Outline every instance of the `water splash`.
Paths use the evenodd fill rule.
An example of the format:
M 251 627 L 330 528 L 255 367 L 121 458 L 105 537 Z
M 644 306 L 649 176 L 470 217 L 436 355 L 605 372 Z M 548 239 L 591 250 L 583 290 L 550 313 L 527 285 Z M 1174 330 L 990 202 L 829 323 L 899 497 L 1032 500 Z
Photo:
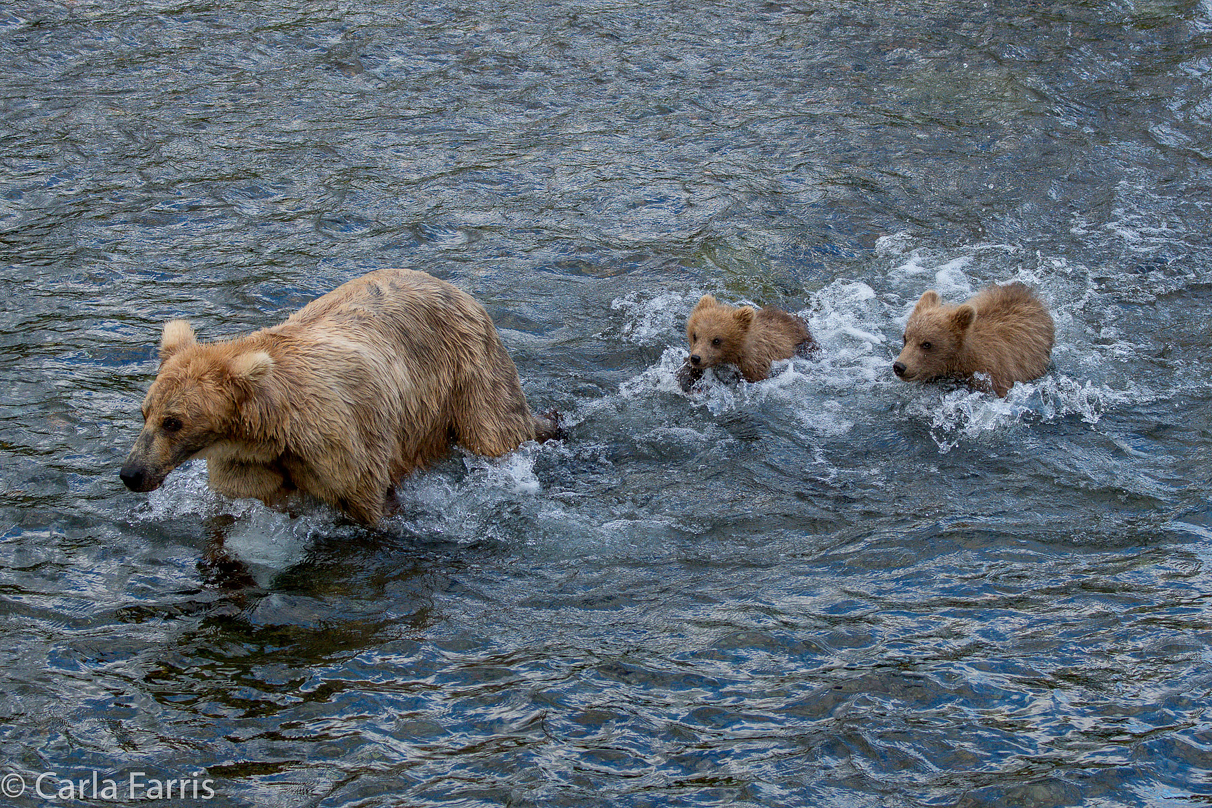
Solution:
M 236 516 L 245 513 L 248 506 L 246 502 L 228 500 L 216 494 L 208 487 L 205 461 L 192 461 L 181 466 L 172 472 L 160 487 L 148 494 L 146 499 L 133 513 L 135 520 L 148 522 L 177 520 L 184 518 L 211 518 L 225 514 Z
M 292 504 L 291 512 L 268 507 L 256 499 L 232 499 L 219 495 L 208 487 L 205 461 L 193 461 L 175 470 L 161 487 L 149 493 L 144 504 L 133 512 L 134 518 L 140 522 L 191 523 L 211 523 L 222 526 L 216 533 L 206 535 L 208 541 L 218 540 L 224 553 L 240 561 L 259 586 L 269 586 L 275 575 L 304 559 L 308 548 L 319 538 L 334 533 L 340 515 L 315 501 L 298 501 Z
M 668 340 L 675 334 L 681 334 L 690 311 L 704 293 L 692 290 L 687 292 L 665 291 L 647 299 L 636 291 L 611 301 L 611 310 L 624 313 L 626 320 L 620 329 L 619 335 L 626 341 L 641 345 L 655 345 Z
M 1075 415 L 1088 424 L 1096 424 L 1109 407 L 1124 400 L 1122 394 L 1088 381 L 1080 382 L 1063 376 L 1049 375 L 1033 382 L 1015 384 L 1005 398 L 964 388 L 950 390 L 938 398 L 927 396 L 915 398 L 906 409 L 910 414 L 928 422 L 931 437 L 943 454 L 949 452 L 963 441 L 975 441 L 989 434 L 1003 434 L 1020 425 L 1054 422 Z

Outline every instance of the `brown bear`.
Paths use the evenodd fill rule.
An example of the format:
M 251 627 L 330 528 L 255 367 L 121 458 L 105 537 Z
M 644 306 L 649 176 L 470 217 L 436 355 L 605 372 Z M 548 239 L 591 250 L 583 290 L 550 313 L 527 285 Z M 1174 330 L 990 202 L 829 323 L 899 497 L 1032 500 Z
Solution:
M 717 302 L 713 295 L 708 294 L 701 297 L 688 319 L 686 334 L 690 347 L 690 356 L 678 375 L 684 390 L 688 390 L 707 368 L 728 364 L 735 365 L 747 381 L 754 382 L 768 378 L 773 360 L 790 359 L 795 354 L 808 355 L 817 346 L 805 323 L 799 318 L 773 307 L 767 307 L 757 310 L 750 306 L 735 307 Z
M 904 332 L 904 347 L 892 366 L 896 376 L 907 381 L 927 381 L 946 378 L 962 381 L 977 389 L 991 390 L 1003 398 L 1015 382 L 1032 380 L 1046 373 L 1054 340 L 1054 323 L 1045 306 L 1030 288 L 1016 281 L 1004 286 L 990 285 L 961 305 L 944 305 L 935 291 L 927 291 L 921 296 L 910 316 Z
M 211 488 L 230 497 L 255 497 L 273 506 L 295 491 L 323 500 L 361 523 L 373 525 L 385 515 L 395 481 L 445 454 L 453 440 L 478 455 L 500 456 L 527 440 L 553 438 L 556 424 L 531 415 L 516 370 L 486 310 L 465 292 L 417 270 L 384 269 L 360 277 L 315 300 L 278 325 L 226 341 L 199 344 L 189 323 L 179 320 L 165 324 L 159 351 L 160 368 L 141 406 L 145 424 L 119 475 L 133 491 L 154 491 L 174 468 L 190 458 L 206 457 Z

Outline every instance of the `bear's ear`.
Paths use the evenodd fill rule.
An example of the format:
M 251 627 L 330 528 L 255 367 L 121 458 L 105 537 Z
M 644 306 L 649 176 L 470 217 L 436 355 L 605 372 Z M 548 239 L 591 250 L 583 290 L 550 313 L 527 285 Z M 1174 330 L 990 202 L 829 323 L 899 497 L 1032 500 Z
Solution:
M 255 385 L 267 377 L 272 370 L 274 364 L 273 360 L 266 351 L 252 351 L 235 356 L 228 364 L 229 373 L 234 380 L 249 385 Z
M 184 320 L 173 320 L 165 323 L 159 349 L 159 357 L 161 364 L 178 352 L 196 344 L 195 334 L 190 324 Z
M 713 295 L 709 294 L 705 294 L 700 299 L 693 310 L 696 311 L 717 306 L 717 302 Z
M 953 327 L 957 332 L 961 333 L 967 330 L 972 324 L 976 318 L 977 313 L 974 307 L 967 304 L 962 304 L 953 313 L 951 318 Z
M 733 315 L 736 322 L 739 326 L 746 330 L 751 326 L 754 321 L 756 314 L 755 310 L 750 306 L 744 306 L 735 310 Z
M 940 296 L 933 290 L 928 290 L 922 294 L 915 306 L 914 311 L 936 307 L 940 305 L 941 301 Z

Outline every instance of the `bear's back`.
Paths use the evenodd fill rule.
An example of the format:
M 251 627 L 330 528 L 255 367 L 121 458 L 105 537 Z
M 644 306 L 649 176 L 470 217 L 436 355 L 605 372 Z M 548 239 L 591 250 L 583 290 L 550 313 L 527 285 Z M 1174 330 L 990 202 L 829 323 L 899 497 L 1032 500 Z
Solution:
M 778 308 L 767 306 L 757 312 L 755 326 L 759 330 L 776 338 L 783 344 L 790 346 L 790 350 L 794 353 L 795 347 L 806 341 L 812 340 L 807 327 L 802 319 Z
M 457 287 L 421 272 L 403 269 L 381 269 L 357 278 L 318 298 L 290 316 L 284 324 L 312 327 L 327 322 L 355 328 L 379 326 L 390 331 L 409 326 L 444 331 L 469 319 L 473 321 L 487 320 L 487 316 L 481 305 Z
M 782 310 L 772 307 L 765 307 L 758 311 L 750 328 L 738 367 L 750 382 L 768 378 L 771 362 L 792 358 L 798 351 L 806 353 L 815 344 L 805 323 L 801 319 Z
M 294 349 L 322 353 L 330 359 L 334 372 L 342 366 L 377 364 L 389 385 L 404 383 L 418 386 L 414 392 L 427 397 L 433 394 L 423 387 L 446 388 L 456 367 L 466 366 L 475 357 L 481 357 L 486 347 L 496 349 L 500 342 L 490 316 L 476 300 L 455 286 L 421 272 L 402 269 L 381 269 L 351 281 L 313 301 L 267 332 L 291 344 Z M 504 370 L 513 371 L 512 362 Z
M 1000 396 L 1016 381 L 1027 381 L 1037 378 L 1046 372 L 1054 342 L 1054 323 L 1046 308 L 1030 287 L 1018 282 L 1002 286 L 988 286 L 967 302 L 978 311 L 968 343 L 969 367 L 963 368 L 965 373 L 988 373 L 991 377 Z

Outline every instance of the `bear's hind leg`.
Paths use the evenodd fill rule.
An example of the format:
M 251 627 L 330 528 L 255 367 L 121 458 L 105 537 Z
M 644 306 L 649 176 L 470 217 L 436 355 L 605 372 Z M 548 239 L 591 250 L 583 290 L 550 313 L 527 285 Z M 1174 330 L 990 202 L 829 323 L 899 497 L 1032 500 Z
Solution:
M 535 418 L 528 407 L 514 365 L 499 343 L 491 366 L 470 368 L 456 386 L 451 402 L 455 439 L 463 447 L 477 454 L 489 456 L 500 456 L 517 448 L 522 442 L 553 431 L 554 425 Z

